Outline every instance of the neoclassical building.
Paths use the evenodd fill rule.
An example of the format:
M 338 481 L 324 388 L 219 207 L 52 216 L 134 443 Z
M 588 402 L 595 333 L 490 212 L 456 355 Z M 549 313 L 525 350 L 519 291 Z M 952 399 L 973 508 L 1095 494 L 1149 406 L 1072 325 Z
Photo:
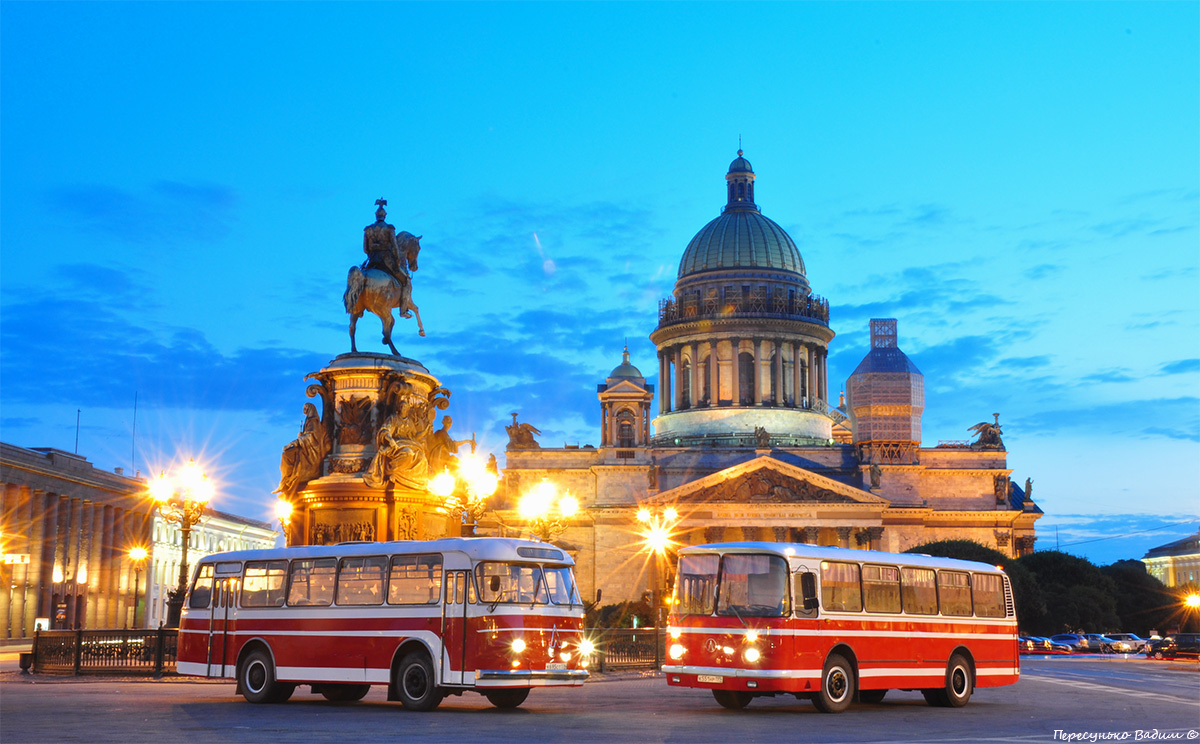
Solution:
M 649 335 L 657 349 L 657 391 L 627 354 L 597 389 L 600 408 L 599 446 L 552 448 L 513 440 L 508 447 L 503 488 L 496 498 L 496 529 L 521 523 L 515 507 L 523 492 L 544 479 L 577 497 L 582 507 L 556 541 L 576 555 L 581 588 L 589 598 L 602 589 L 605 602 L 638 598 L 651 589 L 667 590 L 670 578 L 646 559 L 639 510 L 666 526 L 678 546 L 730 540 L 788 541 L 900 551 L 931 540 L 966 538 L 1016 557 L 1034 550 L 1034 522 L 1042 513 L 1023 488 L 1012 482 L 998 421 L 977 424 L 978 440 L 922 445 L 920 420 L 925 407 L 924 376 L 900 348 L 896 319 L 871 320 L 871 349 L 845 383 L 846 400 L 831 404 L 826 359 L 835 334 L 829 323 L 829 302 L 812 291 L 801 254 L 790 235 L 760 211 L 755 198 L 755 172 L 740 150 L 725 176 L 726 203 L 719 216 L 700 229 L 683 251 L 673 295 L 660 303 L 657 326 Z

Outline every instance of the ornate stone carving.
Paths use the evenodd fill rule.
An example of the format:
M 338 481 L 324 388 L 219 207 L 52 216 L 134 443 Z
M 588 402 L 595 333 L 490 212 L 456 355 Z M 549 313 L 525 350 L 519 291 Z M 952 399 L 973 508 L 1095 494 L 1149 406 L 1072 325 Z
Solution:
M 331 460 L 330 469 L 334 473 L 350 475 L 359 473 L 366 469 L 370 461 L 364 458 L 339 458 Z
M 1015 555 L 1019 557 L 1033 553 L 1035 548 L 1036 536 L 1029 535 L 1016 537 L 1014 541 Z
M 852 528 L 848 527 L 837 527 L 836 530 L 838 536 L 839 546 L 845 547 L 849 547 L 849 540 Z
M 281 479 L 276 491 L 290 501 L 305 483 L 322 475 L 322 461 L 330 451 L 332 445 L 327 428 L 318 416 L 316 405 L 310 402 L 304 405 L 305 420 L 302 429 L 295 440 L 286 445 L 282 453 L 280 467 Z
M 435 412 L 448 406 L 450 391 L 440 386 L 422 398 L 416 387 L 401 379 L 392 379 L 381 392 L 380 403 L 382 411 L 389 413 L 376 434 L 376 453 L 363 477 L 365 484 L 375 488 L 385 487 L 389 484 L 424 491 L 430 472 L 428 449 Z
M 994 477 L 994 490 L 997 506 L 1002 506 L 1007 504 L 1010 490 L 1010 481 L 1009 476 L 997 473 Z
M 773 471 L 764 469 L 756 471 L 730 481 L 715 485 L 695 495 L 686 497 L 687 501 L 699 500 L 707 502 L 716 501 L 747 503 L 793 503 L 800 502 L 823 503 L 853 503 L 852 499 L 836 492 L 818 487 L 807 481 L 798 480 Z
M 1011 536 L 1010 532 L 1006 530 L 994 530 L 994 534 L 996 543 L 1001 550 L 1006 550 Z
M 705 543 L 714 543 L 722 541 L 724 537 L 724 526 L 717 526 L 715 527 L 708 527 L 704 528 Z
M 372 402 L 369 397 L 352 397 L 341 401 L 337 408 L 337 434 L 339 445 L 359 445 L 369 443 L 372 435 L 370 418 Z
M 815 527 L 806 527 L 801 530 L 803 537 L 803 543 L 814 545 L 818 544 L 819 536 L 819 528 Z
M 994 413 L 995 423 L 981 422 L 967 429 L 977 435 L 977 440 L 970 445 L 972 449 L 983 450 L 1005 450 L 1001 437 L 1002 431 L 998 421 L 999 413 Z
M 323 545 L 354 541 L 375 541 L 375 511 L 366 509 L 346 509 L 344 510 L 319 510 L 313 512 L 310 545 Z
M 405 507 L 399 511 L 396 536 L 396 540 L 414 540 L 419 539 L 418 516 L 417 512 L 411 507 Z
M 534 440 L 534 435 L 541 435 L 540 430 L 527 423 L 517 423 L 518 413 L 512 412 L 513 423 L 505 427 L 509 437 L 509 442 L 506 449 L 510 450 L 533 449 L 540 449 L 540 444 Z
M 411 297 L 411 272 L 417 271 L 421 237 L 403 231 L 397 234 L 394 227 L 384 221 L 386 200 L 376 200 L 377 207 L 375 223 L 364 228 L 364 251 L 368 256 L 362 265 L 350 268 L 343 300 L 346 312 L 351 316 L 349 328 L 352 352 L 357 352 L 355 335 L 357 321 L 366 312 L 372 312 L 380 318 L 383 326 L 383 341 L 395 355 L 400 356 L 390 337 L 395 321 L 391 311 L 398 308 L 402 318 L 416 317 L 420 336 L 425 336 L 418 309 Z
M 786 527 L 779 527 L 777 526 L 773 528 L 775 542 L 788 542 L 790 535 L 790 528 Z

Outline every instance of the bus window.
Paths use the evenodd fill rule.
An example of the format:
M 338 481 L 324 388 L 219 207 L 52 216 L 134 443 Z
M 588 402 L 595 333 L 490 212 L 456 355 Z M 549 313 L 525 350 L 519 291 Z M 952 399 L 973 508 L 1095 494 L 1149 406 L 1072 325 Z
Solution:
M 682 615 L 710 615 L 714 612 L 716 583 L 720 556 L 707 554 L 681 556 L 679 563 L 678 576 L 676 581 L 674 611 Z
M 442 580 L 442 558 L 438 553 L 427 555 L 399 555 L 392 558 L 388 589 L 388 603 L 393 604 L 437 604 L 440 600 Z
M 335 584 L 337 558 L 296 560 L 292 562 L 290 583 L 287 604 L 297 606 L 327 606 L 332 604 Z
M 544 604 L 548 603 L 548 593 L 539 567 L 535 565 L 508 564 L 492 562 L 480 563 L 476 570 L 476 583 L 479 589 L 481 601 L 487 603 L 515 603 Z
M 901 603 L 899 573 L 897 568 L 889 566 L 863 565 L 862 570 L 863 600 L 866 611 L 884 613 L 899 613 L 901 609 Z
M 938 571 L 938 588 L 940 607 L 942 615 L 959 616 L 968 616 L 972 614 L 970 581 L 968 573 L 945 571 Z
M 934 615 L 938 613 L 937 592 L 935 580 L 935 572 L 931 569 L 906 567 L 901 569 L 901 582 L 903 605 L 904 612 L 911 614 Z
M 757 617 L 777 617 L 790 614 L 788 599 L 788 580 L 790 575 L 786 561 L 780 556 L 760 555 L 726 554 L 722 558 L 717 614 Z
M 582 605 L 569 567 L 543 567 L 543 572 L 549 591 L 551 603 L 562 605 Z
M 855 564 L 823 561 L 821 564 L 822 608 L 827 611 L 839 611 L 858 612 L 862 610 L 862 599 L 859 578 L 859 566 Z
M 245 576 L 242 587 L 241 606 L 246 607 L 282 607 L 285 601 L 284 588 L 287 569 L 287 560 L 279 561 L 248 561 L 245 565 Z
M 977 574 L 973 574 L 973 596 L 976 615 L 983 617 L 992 617 L 1003 618 L 1006 614 L 1004 589 L 1002 576 L 993 574 Z
M 383 603 L 384 572 L 386 567 L 386 558 L 381 556 L 341 558 L 338 575 L 336 601 L 337 605 L 378 605 Z
M 213 579 L 214 572 L 212 564 L 206 564 L 201 566 L 190 594 L 189 607 L 197 609 L 208 608 L 212 599 Z

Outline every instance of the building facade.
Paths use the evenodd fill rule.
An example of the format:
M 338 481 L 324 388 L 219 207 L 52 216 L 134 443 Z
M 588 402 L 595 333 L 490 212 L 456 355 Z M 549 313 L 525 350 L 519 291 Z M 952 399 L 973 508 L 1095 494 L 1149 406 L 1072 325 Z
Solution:
M 1148 573 L 1159 580 L 1168 587 L 1174 587 L 1186 584 L 1200 584 L 1200 531 L 1197 534 L 1156 547 L 1148 551 L 1141 560 L 1145 565 Z
M 737 540 L 787 541 L 900 551 L 935 539 L 970 539 L 1015 557 L 1034 550 L 1034 523 L 1041 513 L 1027 491 L 1012 482 L 998 420 L 976 424 L 977 441 L 921 445 L 921 417 L 925 407 L 924 377 L 899 346 L 895 319 L 871 320 L 871 350 L 846 382 L 847 398 L 832 405 L 826 360 L 835 334 L 829 324 L 829 302 L 812 292 L 802 257 L 790 235 L 758 210 L 753 169 L 740 150 L 725 176 L 727 205 L 686 245 L 672 296 L 660 302 L 658 325 L 649 336 L 657 348 L 658 386 L 649 384 L 627 354 L 597 390 L 601 410 L 599 446 L 552 448 L 514 439 L 507 450 L 504 486 L 496 498 L 496 530 L 521 522 L 515 507 L 523 493 L 544 479 L 577 497 L 581 508 L 556 541 L 575 555 L 581 588 L 589 600 L 601 589 L 605 602 L 633 599 L 670 588 L 670 559 L 650 559 L 645 540 L 648 523 L 668 529 L 675 546 Z

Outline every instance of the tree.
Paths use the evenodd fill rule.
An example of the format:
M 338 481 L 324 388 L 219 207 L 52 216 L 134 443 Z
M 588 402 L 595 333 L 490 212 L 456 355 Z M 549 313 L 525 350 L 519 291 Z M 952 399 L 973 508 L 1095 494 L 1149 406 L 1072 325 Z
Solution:
M 1099 632 L 1117 627 L 1120 623 L 1115 597 L 1117 593 L 1116 583 L 1088 560 L 1057 551 L 1039 551 L 1018 559 L 1016 563 L 1031 572 L 1045 602 L 1044 612 L 1032 615 L 1024 625 L 1026 631 L 1042 635 L 1076 631 Z
M 1011 581 L 1019 626 L 1023 628 L 1031 627 L 1031 623 L 1045 613 L 1045 603 L 1035 577 L 1018 562 L 998 551 L 971 540 L 941 540 L 927 543 L 910 548 L 907 552 L 986 563 L 1003 568 Z
M 1101 572 L 1113 581 L 1116 592 L 1114 596 L 1117 613 L 1120 619 L 1120 627 L 1111 629 L 1147 637 L 1151 629 L 1163 632 L 1169 626 L 1171 618 L 1178 606 L 1176 594 L 1147 572 L 1143 563 L 1138 560 L 1122 560 L 1101 568 Z

